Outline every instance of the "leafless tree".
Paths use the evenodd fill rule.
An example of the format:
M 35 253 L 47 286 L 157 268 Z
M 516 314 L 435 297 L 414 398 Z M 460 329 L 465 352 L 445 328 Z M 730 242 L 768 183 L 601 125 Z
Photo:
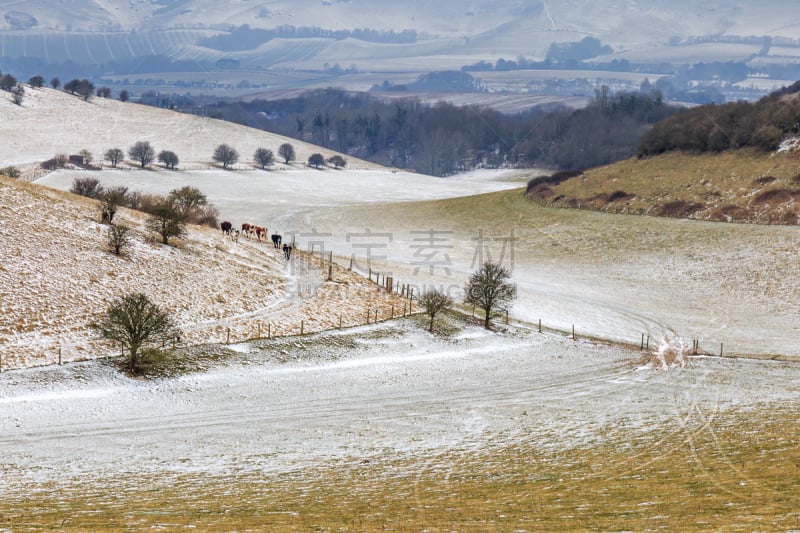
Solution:
M 453 301 L 451 297 L 439 290 L 434 289 L 428 291 L 421 297 L 420 302 L 424 307 L 426 312 L 430 317 L 429 332 L 434 333 L 434 322 L 435 316 L 453 305 Z
M 472 274 L 465 288 L 465 303 L 475 305 L 485 312 L 484 327 L 490 329 L 491 319 L 500 312 L 505 311 L 516 297 L 517 291 L 516 285 L 508 281 L 510 277 L 510 271 L 506 268 L 491 262 L 485 262 L 478 271 Z
M 152 162 L 155 157 L 155 151 L 148 141 L 138 141 L 129 149 L 128 154 L 130 158 L 139 162 L 142 168 L 143 168 Z
M 217 145 L 212 158 L 223 165 L 223 169 L 227 169 L 231 165 L 236 163 L 239 158 L 239 153 L 232 147 L 226 144 Z
M 122 161 L 124 157 L 124 153 L 121 149 L 117 148 L 113 148 L 106 151 L 104 155 L 105 159 L 111 163 L 112 167 L 117 168 L 118 163 Z
M 135 373 L 138 368 L 138 358 L 139 350 L 147 343 L 162 341 L 173 338 L 178 335 L 178 329 L 170 313 L 162 309 L 154 303 L 143 293 L 133 293 L 124 296 L 113 302 L 100 320 L 92 325 L 95 330 L 102 337 L 120 344 L 127 350 L 127 366 L 130 372 Z
M 131 228 L 123 224 L 119 224 L 115 225 L 109 225 L 107 232 L 107 242 L 112 252 L 116 255 L 122 255 L 122 253 L 129 245 L 132 239 Z

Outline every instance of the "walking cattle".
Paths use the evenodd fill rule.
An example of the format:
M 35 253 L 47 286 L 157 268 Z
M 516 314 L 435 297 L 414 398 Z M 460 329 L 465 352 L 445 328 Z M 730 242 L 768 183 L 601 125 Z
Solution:
M 223 234 L 226 235 L 230 235 L 232 231 L 232 226 L 231 222 L 227 221 L 223 221 L 221 224 L 221 229 Z
M 252 230 L 255 234 L 258 241 L 261 241 L 262 239 L 266 239 L 267 235 L 267 229 L 266 227 L 258 226 L 253 226 Z
M 271 238 L 274 248 L 280 248 L 280 247 L 282 240 L 282 236 L 276 233 L 271 235 Z
M 291 256 L 292 250 L 292 246 L 287 244 L 283 244 L 282 250 L 286 259 L 289 260 Z

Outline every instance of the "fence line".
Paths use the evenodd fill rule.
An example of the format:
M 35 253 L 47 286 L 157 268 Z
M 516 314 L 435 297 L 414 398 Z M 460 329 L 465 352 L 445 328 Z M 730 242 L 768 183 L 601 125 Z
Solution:
M 380 272 L 374 278 L 370 277 L 367 281 L 374 282 L 376 291 L 388 296 L 400 296 L 404 302 L 401 310 L 399 302 L 368 305 L 361 311 L 354 309 L 349 313 L 338 313 L 321 319 L 315 316 L 301 318 L 298 322 L 286 323 L 286 321 L 252 320 L 237 324 L 223 322 L 207 327 L 190 327 L 180 338 L 160 343 L 162 348 L 191 346 L 209 343 L 230 344 L 281 337 L 291 337 L 331 331 L 392 320 L 421 312 L 414 302 L 416 295 L 402 295 L 394 289 L 402 286 L 399 281 L 395 283 L 392 277 L 388 278 L 392 283 L 379 279 Z M 115 357 L 116 349 L 107 342 L 97 340 L 87 349 L 77 352 L 67 343 L 55 343 L 41 352 L 24 356 L 34 364 L 11 365 L 0 350 L 0 372 L 12 370 Z M 305 263 L 307 267 L 317 267 L 328 282 L 334 280 L 336 274 L 348 270 L 336 262 L 332 251 L 327 252 L 328 258 L 295 247 L 290 260 Z M 104 347 L 107 352 L 115 351 L 115 355 L 110 355 L 94 358 L 79 355 L 94 350 L 101 351 Z M 355 274 L 365 277 L 357 270 L 349 270 Z M 271 241 L 264 244 L 271 246 Z
M 163 343 L 161 348 L 198 345 L 208 343 L 230 344 L 281 337 L 299 336 L 382 322 L 423 312 L 414 302 L 421 296 L 414 293 L 414 285 L 395 280 L 394 276 L 384 272 L 367 269 L 366 275 L 356 266 L 351 255 L 347 269 L 338 263 L 332 251 L 316 254 L 313 250 L 305 251 L 297 248 L 295 243 L 295 251 L 292 260 L 304 263 L 310 268 L 317 267 L 328 282 L 334 280 L 336 273 L 352 272 L 365 278 L 374 285 L 376 291 L 400 297 L 399 301 L 382 305 L 366 305 L 361 311 L 360 319 L 358 310 L 351 311 L 352 318 L 345 321 L 345 313 L 340 312 L 322 319 L 314 316 L 301 318 L 298 323 L 288 324 L 284 321 L 252 320 L 232 326 L 225 322 L 206 328 L 200 327 L 190 328 L 184 337 Z M 512 316 L 506 311 L 499 319 L 509 326 L 513 322 L 517 326 L 543 333 L 566 335 L 573 340 L 584 339 L 615 343 L 650 353 L 651 335 L 639 332 L 630 340 L 579 333 L 572 323 L 571 331 L 544 325 L 541 318 L 535 323 Z M 9 366 L 0 351 L 0 373 L 7 370 L 83 361 L 102 358 L 74 356 L 75 348 L 68 343 L 57 343 L 44 353 L 32 354 L 33 358 L 43 358 L 42 362 L 23 366 Z M 723 341 L 718 344 L 709 340 L 701 347 L 699 338 L 692 338 L 692 348 L 687 355 L 727 356 L 732 357 L 738 355 L 725 348 Z M 470 308 L 457 304 L 456 309 L 465 315 L 477 319 L 475 307 Z M 109 345 L 104 342 L 99 341 L 91 343 L 98 348 Z

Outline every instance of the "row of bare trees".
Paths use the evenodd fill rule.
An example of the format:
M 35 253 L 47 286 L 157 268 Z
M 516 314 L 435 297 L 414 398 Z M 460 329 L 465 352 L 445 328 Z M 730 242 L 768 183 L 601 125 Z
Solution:
M 164 344 L 179 337 L 181 333 L 172 315 L 152 301 L 144 293 L 132 293 L 121 297 L 111 303 L 102 317 L 92 324 L 93 329 L 102 337 L 120 344 L 127 352 L 124 362 L 126 370 L 134 375 L 147 369 L 147 353 L 140 355 L 146 345 L 160 342 Z M 499 264 L 487 262 L 471 276 L 465 288 L 465 303 L 481 307 L 485 312 L 485 327 L 489 328 L 491 318 L 506 309 L 516 296 L 516 285 L 510 282 L 510 272 Z M 420 300 L 430 318 L 430 331 L 434 332 L 434 320 L 437 315 L 454 304 L 451 297 L 438 290 L 430 290 Z M 123 226 L 111 226 L 109 233 L 127 234 Z

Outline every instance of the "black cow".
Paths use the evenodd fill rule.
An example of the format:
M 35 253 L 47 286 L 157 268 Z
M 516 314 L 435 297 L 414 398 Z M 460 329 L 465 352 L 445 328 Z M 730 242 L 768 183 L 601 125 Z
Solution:
M 221 229 L 223 233 L 223 234 L 227 235 L 231 234 L 232 229 L 232 225 L 231 222 L 227 221 L 223 221 L 221 224 Z
M 287 260 L 290 259 L 291 254 L 292 250 L 293 249 L 291 245 L 285 244 L 284 244 L 282 248 L 284 255 Z
M 271 235 L 271 239 L 273 243 L 274 248 L 280 248 L 280 245 L 282 241 L 282 236 L 276 233 Z

